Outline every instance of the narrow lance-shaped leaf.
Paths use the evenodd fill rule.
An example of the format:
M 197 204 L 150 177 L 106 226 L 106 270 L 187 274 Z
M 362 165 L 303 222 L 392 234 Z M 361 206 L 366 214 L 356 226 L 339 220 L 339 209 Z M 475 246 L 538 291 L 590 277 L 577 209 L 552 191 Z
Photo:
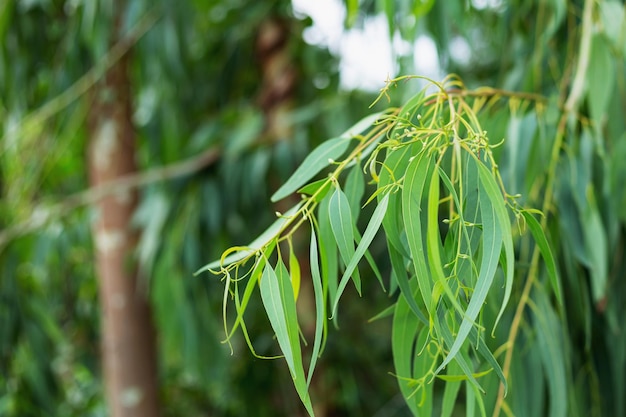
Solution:
M 559 303 L 563 304 L 562 292 L 555 262 L 551 249 L 544 232 L 541 227 L 540 223 L 536 220 L 532 214 L 527 211 L 523 211 L 521 212 L 527 224 L 545 262 L 552 288 Z
M 441 291 L 445 292 L 449 301 L 461 315 L 463 310 L 447 281 L 443 267 L 444 262 L 440 253 L 440 248 L 441 244 L 438 220 L 440 191 L 440 181 L 439 170 L 435 169 L 430 181 L 427 205 L 427 223 L 428 225 L 426 233 L 427 245 L 427 256 L 432 276 L 435 283 L 431 300 L 431 311 L 435 311 L 439 301 Z
M 276 272 L 281 293 L 281 299 L 286 316 L 285 315 L 290 344 L 294 353 L 295 375 L 293 379 L 296 390 L 310 415 L 313 415 L 312 406 L 308 390 L 308 384 L 305 376 L 299 338 L 300 332 L 296 307 L 295 299 L 288 271 L 282 260 L 279 259 Z
M 415 299 L 412 291 L 411 291 L 409 279 L 404 267 L 404 261 L 402 256 L 388 240 L 388 250 L 392 266 L 395 272 L 398 285 L 402 294 L 410 308 L 420 321 L 421 321 L 426 325 L 428 325 L 428 321 L 420 309 Z
M 310 153 L 292 175 L 271 197 L 272 202 L 278 201 L 288 196 L 297 190 L 317 174 L 331 163 L 330 161 L 340 158 L 350 145 L 350 140 L 343 138 L 336 138 L 325 141 L 321 144 Z
M 286 197 L 296 191 L 317 174 L 331 163 L 330 161 L 339 159 L 343 155 L 350 145 L 350 139 L 359 134 L 370 126 L 380 117 L 381 113 L 377 113 L 366 117 L 345 132 L 339 137 L 325 141 L 316 148 L 309 154 L 292 175 L 271 197 L 272 202 L 278 201 Z
M 414 391 L 406 378 L 413 378 L 413 359 L 415 341 L 420 328 L 425 328 L 419 322 L 415 314 L 411 312 L 405 299 L 401 297 L 396 304 L 392 325 L 392 349 L 394 366 L 395 372 L 398 378 L 398 383 L 403 396 L 413 414 L 417 416 L 419 413 L 415 398 L 409 398 Z
M 447 356 L 434 373 L 439 373 L 456 355 L 465 341 L 483 305 L 494 278 L 499 259 L 500 252 L 502 247 L 502 234 L 496 216 L 494 207 L 491 203 L 489 196 L 487 195 L 488 191 L 481 187 L 480 192 L 480 202 L 483 231 L 482 244 L 482 258 L 479 276 L 471 298 L 455 340 L 449 351 Z
M 569 363 L 567 356 L 567 350 L 563 344 L 563 328 L 546 295 L 541 288 L 532 294 L 536 304 L 533 308 L 534 319 L 533 324 L 537 339 L 537 350 L 541 358 L 550 394 L 549 413 L 550 417 L 563 417 L 568 415 L 567 411 L 568 388 L 566 367 Z
M 336 297 L 338 282 L 338 251 L 329 216 L 329 202 L 332 195 L 327 195 L 320 203 L 318 209 L 319 252 L 321 261 L 321 270 L 322 282 L 324 286 L 325 296 L 327 293 L 332 306 Z
M 278 278 L 273 268 L 268 264 L 266 264 L 259 284 L 263 304 L 280 347 L 293 377 L 295 378 L 295 370 L 294 353 L 289 339 L 289 335 L 287 327 L 286 315 L 283 306 L 280 288 L 278 282 Z
M 326 323 L 325 316 L 325 302 L 324 297 L 318 257 L 318 245 L 314 227 L 313 226 L 311 231 L 310 254 L 310 259 L 311 273 L 315 298 L 316 320 L 314 340 L 309 367 L 309 371 L 307 377 L 307 386 L 310 386 L 310 384 L 317 360 L 321 349 L 323 332 Z
M 381 272 L 376 262 L 368 249 L 365 252 L 364 256 L 369 266 L 379 282 L 381 286 L 382 290 L 386 292 L 386 290 Z M 353 231 L 355 236 L 355 240 L 358 248 L 359 243 L 360 244 L 362 237 L 356 226 Z
M 298 333 L 297 316 L 293 292 L 285 266 L 279 260 L 278 273 L 267 263 L 259 284 L 263 304 L 271 324 L 292 376 L 296 390 L 310 415 L 314 416 L 308 391 L 302 363 L 302 358 Z
M 434 312 L 430 310 L 431 306 L 431 296 L 432 290 L 430 280 L 430 276 L 426 261 L 423 240 L 421 217 L 421 202 L 432 158 L 428 156 L 427 151 L 422 151 L 409 163 L 405 175 L 402 193 L 402 213 L 409 246 L 422 298 L 431 318 L 434 316 Z
M 457 352 L 454 358 L 461 369 L 468 379 L 476 389 L 483 393 L 485 392 L 476 379 L 472 368 L 470 364 L 472 361 L 467 356 L 467 352 L 461 350 Z M 437 310 L 438 320 L 434 322 L 436 330 L 442 337 L 446 345 L 451 346 L 454 344 L 454 337 L 450 329 L 445 325 L 445 317 L 446 311 L 443 307 Z M 471 330 L 474 331 L 476 330 L 472 325 Z M 437 370 L 434 375 L 438 374 Z M 444 323 L 442 326 L 441 323 Z
M 356 269 L 359 262 L 365 253 L 379 229 L 386 211 L 389 199 L 389 195 L 387 193 L 382 199 L 374 211 L 361 240 L 355 252 L 347 265 L 339 284 L 337 296 L 333 308 L 333 317 L 336 313 L 337 305 L 351 275 Z
M 380 189 L 397 182 L 404 172 L 405 172 L 413 154 L 417 154 L 421 144 L 413 144 L 403 146 L 399 149 L 395 150 L 387 150 L 387 154 L 380 172 L 378 187 Z M 395 248 L 399 252 L 406 258 L 410 258 L 410 254 L 400 238 L 400 234 L 403 227 L 402 222 L 401 197 L 401 193 L 394 193 L 390 195 L 389 209 L 383 221 L 383 225 L 388 240 Z M 399 178 L 393 178 L 397 175 Z
M 346 196 L 341 189 L 337 186 L 335 191 L 331 197 L 329 203 L 329 218 L 341 257 L 346 266 L 353 257 L 355 252 L 354 241 L 354 235 L 353 231 L 354 225 L 348 200 Z M 359 295 L 361 291 L 361 286 L 360 275 L 358 269 L 354 269 L 352 275 L 353 280 Z M 336 305 L 339 294 L 338 294 L 335 301 Z
M 487 197 L 493 208 L 496 216 L 503 241 L 506 262 L 505 277 L 505 292 L 503 301 L 495 323 L 494 328 L 498 324 L 510 297 L 512 289 L 514 274 L 515 257 L 513 245 L 513 240 L 510 222 L 502 194 L 493 176 L 486 166 L 474 159 L 478 163 L 480 183 L 483 187 Z M 481 206 L 484 196 L 480 195 Z
M 445 385 L 442 403 L 441 417 L 451 417 L 456 404 L 459 390 L 461 385 L 461 381 L 468 379 L 464 374 L 462 378 L 457 379 L 452 376 L 461 373 L 460 367 L 457 362 L 453 361 L 448 366 L 446 377 L 450 378 Z M 440 379 L 445 376 L 440 375 Z

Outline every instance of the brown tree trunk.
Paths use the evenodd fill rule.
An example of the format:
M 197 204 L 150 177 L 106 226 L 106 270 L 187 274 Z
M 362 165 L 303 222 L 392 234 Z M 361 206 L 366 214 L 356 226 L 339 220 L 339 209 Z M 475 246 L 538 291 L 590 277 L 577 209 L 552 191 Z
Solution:
M 104 382 L 110 417 L 153 417 L 159 415 L 155 337 L 147 291 L 139 285 L 133 259 L 137 236 L 132 229 L 131 220 L 137 204 L 137 193 L 129 190 L 106 197 L 96 205 L 96 217 L 92 226 L 95 245 L 95 259 L 98 278 L 101 313 L 101 330 Z M 131 119 L 130 87 L 127 72 L 127 57 L 125 56 L 110 69 L 101 84 L 96 88 L 94 102 L 89 111 L 89 126 L 90 140 L 88 152 L 88 162 L 91 186 L 99 186 L 135 171 L 135 137 Z M 117 33 L 119 19 L 119 15 L 114 26 Z

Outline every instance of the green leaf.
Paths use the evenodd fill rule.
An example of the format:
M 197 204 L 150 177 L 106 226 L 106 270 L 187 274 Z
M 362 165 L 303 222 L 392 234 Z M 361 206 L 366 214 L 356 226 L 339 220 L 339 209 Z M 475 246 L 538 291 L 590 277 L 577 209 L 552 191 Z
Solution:
M 422 147 L 420 143 L 402 146 L 399 150 L 387 150 L 387 155 L 380 173 L 378 189 L 381 189 L 397 182 L 400 177 L 406 170 L 413 154 L 418 154 Z M 404 257 L 409 258 L 410 254 L 400 238 L 403 229 L 401 203 L 401 194 L 394 192 L 390 195 L 390 199 L 388 211 L 383 222 L 383 227 L 389 241 L 397 251 L 399 251 Z M 399 178 L 395 178 L 396 174 Z
M 325 286 L 325 290 L 328 294 L 331 306 L 336 298 L 338 283 L 338 250 L 329 216 L 329 204 L 332 194 L 328 194 L 321 202 L 318 209 L 319 250 L 321 261 L 321 269 L 322 281 Z
M 597 204 L 593 187 L 590 184 L 587 188 L 587 203 L 581 214 L 581 224 L 583 228 L 586 253 L 589 259 L 589 270 L 591 277 L 591 284 L 594 301 L 597 302 L 601 300 L 606 296 L 608 271 L 608 254 L 606 233 Z
M 329 203 L 329 217 L 334 237 L 342 259 L 345 265 L 348 265 L 355 253 L 353 228 L 355 227 L 351 214 L 348 199 L 338 186 L 331 197 Z M 361 287 L 360 275 L 358 269 L 354 269 L 352 276 L 356 288 L 360 295 Z M 336 305 L 340 295 L 338 291 L 334 304 Z
M 422 298 L 430 316 L 433 317 L 434 313 L 431 309 L 431 298 L 432 290 L 430 280 L 430 275 L 425 256 L 421 219 L 421 201 L 423 196 L 425 184 L 432 162 L 432 157 L 429 157 L 427 151 L 422 151 L 409 163 L 405 175 L 402 193 L 402 211 L 405 229 L 413 263 Z
M 299 352 L 293 352 L 299 350 L 299 343 L 297 348 L 291 344 L 290 333 L 287 322 L 287 314 L 284 309 L 283 302 L 281 299 L 282 292 L 278 277 L 271 265 L 266 264 L 259 284 L 262 301 L 272 327 L 275 333 L 280 348 L 288 365 L 292 378 L 296 377 L 295 355 Z
M 447 295 L 450 303 L 462 314 L 463 312 L 462 308 L 456 299 L 456 296 L 448 284 L 443 267 L 444 262 L 440 254 L 441 243 L 440 236 L 438 214 L 439 216 L 440 180 L 440 172 L 437 168 L 431 177 L 427 202 L 427 230 L 426 234 L 427 248 L 427 256 L 431 273 L 435 283 L 431 300 L 431 311 L 435 311 L 439 301 L 439 292 L 442 291 Z M 436 168 L 440 167 L 437 164 Z
M 341 138 L 350 139 L 355 137 L 360 134 L 375 123 L 385 112 L 378 112 L 367 116 L 362 119 L 354 125 L 339 136 Z
M 368 248 L 365 252 L 364 256 L 367 262 L 380 284 L 383 291 L 386 291 L 382 275 L 378 266 L 376 262 L 370 252 Z M 358 248 L 359 243 L 360 244 L 362 237 L 360 233 L 355 226 L 354 232 L 355 236 L 355 240 Z
M 385 308 L 385 309 L 369 319 L 368 318 L 368 323 L 370 323 L 387 317 L 392 316 L 395 310 L 395 304 L 393 304 L 389 306 Z
M 497 219 L 494 206 L 491 202 L 486 189 L 480 188 L 480 201 L 483 233 L 482 240 L 482 257 L 479 276 L 471 298 L 467 308 L 455 340 L 446 357 L 435 372 L 437 374 L 454 358 L 468 336 L 478 314 L 481 310 L 494 278 L 497 267 L 499 262 L 499 258 L 502 247 L 502 232 Z
M 562 293 L 555 260 L 552 253 L 551 249 L 544 232 L 540 224 L 531 213 L 523 209 L 521 212 L 530 230 L 544 260 L 552 288 L 559 304 L 563 305 Z
M 532 294 L 537 304 L 533 309 L 534 317 L 533 324 L 536 331 L 538 353 L 541 357 L 545 375 L 550 394 L 549 409 L 549 415 L 556 417 L 567 416 L 568 392 L 566 365 L 570 363 L 567 356 L 567 350 L 563 344 L 564 336 L 560 321 L 544 292 L 540 289 Z
M 345 288 L 350 277 L 356 269 L 359 262 L 365 253 L 379 229 L 386 211 L 389 199 L 389 195 L 387 193 L 378 204 L 364 232 L 363 236 L 352 257 L 348 263 L 339 284 L 337 296 L 333 308 L 333 317 L 336 313 L 338 302 Z
M 515 257 L 513 245 L 513 238 L 510 221 L 502 193 L 489 169 L 478 161 L 476 161 L 479 169 L 479 173 L 480 183 L 484 189 L 485 195 L 481 193 L 480 198 L 481 205 L 483 204 L 484 196 L 486 195 L 495 212 L 501 236 L 502 236 L 505 253 L 505 292 L 501 307 L 497 317 L 494 329 L 497 325 L 503 314 L 510 297 L 512 289 L 514 274 Z
M 591 55 L 589 62 L 589 67 L 586 74 L 587 78 L 587 99 L 589 103 L 589 109 L 591 116 L 599 128 L 605 115 L 614 89 L 615 79 L 615 71 L 614 66 L 615 58 L 605 40 L 601 35 L 595 35 L 592 40 Z
M 451 346 L 454 344 L 455 340 L 454 336 L 446 324 L 445 316 L 448 312 L 455 313 L 459 317 L 458 313 L 453 309 L 438 308 L 437 312 L 439 319 L 434 321 L 434 325 L 438 333 L 442 336 L 443 340 L 447 346 Z M 468 358 L 467 353 L 464 349 L 460 349 L 454 357 L 454 359 L 473 386 L 484 394 L 485 392 L 478 382 L 474 377 L 473 369 L 469 364 L 473 362 Z M 480 339 L 477 334 L 472 334 L 472 338 L 480 342 Z M 475 332 L 477 328 L 470 326 L 471 332 Z M 435 371 L 435 376 L 439 372 Z M 451 300 L 445 300 L 449 302 Z M 439 323 L 445 323 L 442 325 Z
M 336 138 L 325 141 L 312 151 L 299 166 L 294 173 L 271 197 L 272 202 L 278 201 L 290 195 L 301 187 L 323 169 L 330 165 L 333 161 L 338 159 L 343 155 L 350 145 L 350 140 L 343 138 Z
M 404 297 L 409 306 L 412 311 L 418 318 L 421 321 L 426 325 L 428 325 L 428 321 L 422 312 L 415 299 L 412 291 L 411 290 L 410 284 L 404 265 L 404 261 L 402 255 L 388 242 L 388 250 L 392 266 L 395 272 L 398 285 L 400 289 L 402 297 Z
M 300 194 L 304 194 L 312 196 L 313 200 L 318 203 L 323 200 L 323 199 L 331 188 L 330 186 L 332 182 L 329 178 L 325 178 L 306 185 L 297 191 Z
M 240 301 L 238 291 L 239 281 L 235 281 L 235 305 L 237 313 L 237 317 L 229 333 L 228 331 L 226 341 L 228 342 L 240 324 L 244 326 L 243 317 L 251 296 L 261 276 L 268 258 L 271 256 L 276 246 L 276 240 L 269 244 L 261 256 L 257 257 L 253 268 L 250 274 L 250 277 L 245 286 L 243 298 Z M 224 296 L 226 298 L 228 289 L 226 287 Z M 254 350 L 249 343 L 252 352 L 254 353 Z M 224 319 L 226 311 L 224 306 Z
M 296 191 L 328 165 L 334 160 L 338 160 L 345 152 L 348 148 L 350 144 L 350 140 L 372 125 L 378 119 L 382 113 L 375 113 L 364 118 L 338 137 L 333 139 L 328 140 L 321 144 L 310 153 L 300 165 L 289 179 L 272 195 L 271 200 L 273 202 L 279 201 Z
M 268 263 L 265 267 L 259 285 L 263 304 L 280 347 L 287 363 L 297 392 L 309 415 L 314 415 L 303 368 L 296 308 L 293 292 L 287 269 L 280 259 L 275 272 Z
M 462 381 L 468 378 L 464 375 L 455 375 L 461 372 L 460 368 L 457 362 L 454 361 L 449 364 L 447 371 L 447 376 L 439 375 L 438 378 L 452 378 L 452 380 L 448 379 L 443 379 L 448 381 L 445 385 L 442 402 L 441 417 L 451 417 L 457 401 L 458 394 Z M 454 378 L 458 376 L 458 379 Z
M 415 342 L 419 329 L 424 327 L 420 325 L 416 315 L 411 312 L 408 305 L 404 299 L 400 297 L 396 304 L 392 325 L 392 350 L 395 373 L 398 378 L 398 383 L 402 394 L 406 401 L 409 408 L 415 416 L 420 415 L 415 397 L 411 398 L 413 391 L 409 379 L 413 377 L 413 359 Z
M 318 246 L 314 228 L 313 227 L 311 232 L 310 253 L 310 260 L 311 272 L 315 298 L 316 318 L 316 322 L 314 340 L 313 346 L 307 379 L 307 385 L 309 387 L 315 367 L 322 345 L 322 340 L 326 322 L 325 317 L 325 306 L 322 283 L 320 272 L 318 256 Z
M 298 211 L 302 203 L 298 203 L 281 216 L 267 229 L 263 233 L 247 246 L 242 247 L 230 248 L 236 250 L 227 251 L 221 259 L 210 263 L 195 272 L 195 275 L 208 270 L 212 270 L 220 266 L 224 267 L 228 265 L 242 260 L 251 256 L 266 246 L 271 241 L 276 238 L 287 224 L 292 220 L 292 216 Z M 228 255 L 231 251 L 233 253 Z

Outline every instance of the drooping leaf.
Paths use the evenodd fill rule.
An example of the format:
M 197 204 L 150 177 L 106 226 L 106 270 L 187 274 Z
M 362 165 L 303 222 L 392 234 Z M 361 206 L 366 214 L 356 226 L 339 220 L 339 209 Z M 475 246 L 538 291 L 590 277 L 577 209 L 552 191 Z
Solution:
M 428 226 L 426 230 L 427 256 L 432 277 L 435 283 L 431 297 L 431 303 L 430 310 L 435 311 L 442 292 L 446 294 L 450 303 L 462 314 L 463 312 L 462 308 L 456 299 L 456 297 L 449 285 L 443 267 L 445 260 L 441 257 L 440 250 L 441 244 L 438 218 L 440 201 L 440 173 L 437 165 L 430 180 L 427 202 L 427 222 Z
M 456 404 L 459 391 L 462 381 L 468 378 L 464 375 L 459 375 L 460 369 L 457 362 L 453 361 L 448 365 L 447 374 L 445 375 L 438 375 L 439 378 L 442 378 L 448 382 L 445 385 L 442 402 L 441 417 L 450 417 L 454 410 Z
M 604 37 L 600 35 L 594 35 L 591 46 L 591 55 L 587 72 L 587 97 L 589 104 L 589 108 L 591 115 L 600 130 L 602 120 L 605 116 L 614 89 L 615 79 L 614 58 L 608 45 Z
M 402 394 L 406 401 L 409 408 L 415 416 L 420 415 L 415 397 L 411 398 L 413 390 L 410 384 L 410 379 L 414 377 L 413 370 L 413 356 L 416 339 L 420 328 L 424 328 L 418 320 L 416 315 L 411 312 L 408 305 L 404 299 L 400 298 L 396 304 L 392 326 L 392 349 L 395 373 L 398 378 L 398 383 Z
M 406 170 L 412 156 L 418 153 L 422 145 L 416 144 L 402 146 L 400 149 L 392 150 L 387 150 L 387 155 L 384 161 L 380 174 L 378 188 L 380 189 L 396 183 L 401 177 Z M 401 194 L 393 191 L 390 196 L 389 207 L 388 211 L 383 222 L 383 227 L 387 237 L 390 242 L 404 257 L 409 258 L 409 253 L 402 241 L 401 234 L 403 229 L 401 203 Z
M 608 272 L 609 268 L 608 263 L 608 253 L 606 239 L 606 233 L 597 204 L 593 187 L 590 184 L 587 188 L 587 203 L 581 215 L 581 223 L 583 230 L 585 242 L 585 250 L 589 260 L 589 267 L 591 278 L 591 284 L 594 301 L 597 302 L 601 300 L 606 296 Z
M 389 199 L 387 194 L 379 203 L 374 211 L 370 220 L 364 232 L 363 236 L 354 253 L 348 263 L 339 284 L 337 295 L 333 308 L 333 317 L 336 313 L 337 305 L 350 277 L 356 269 L 359 262 L 367 250 L 379 229 L 386 211 Z
M 402 255 L 396 251 L 394 247 L 390 244 L 388 244 L 388 250 L 392 266 L 394 270 L 398 285 L 402 294 L 410 308 L 420 321 L 427 325 L 428 321 L 422 312 L 415 299 L 410 287 L 409 279 L 405 269 Z
M 325 306 L 321 275 L 319 266 L 317 240 L 314 227 L 311 232 L 310 251 L 310 262 L 312 279 L 315 298 L 315 307 L 316 311 L 315 326 L 315 331 L 313 347 L 307 378 L 307 386 L 310 386 L 312 377 L 322 345 L 324 331 L 326 324 Z
M 324 292 L 328 294 L 330 305 L 333 305 L 336 298 L 338 283 L 338 251 L 329 215 L 329 204 L 332 194 L 328 194 L 322 201 L 319 206 L 318 211 L 319 251 L 321 262 L 321 274 L 324 287 Z
M 502 246 L 502 232 L 499 226 L 494 207 L 488 195 L 486 188 L 481 188 L 480 193 L 480 202 L 483 234 L 482 241 L 482 257 L 479 276 L 468 306 L 466 310 L 460 327 L 453 345 L 450 348 L 446 357 L 437 369 L 435 373 L 439 373 L 455 356 L 465 341 L 472 327 L 476 318 L 481 310 L 494 278 L 499 259 Z
M 497 221 L 497 226 L 504 246 L 505 262 L 506 267 L 504 271 L 505 279 L 505 294 L 494 327 L 497 325 L 503 314 L 510 297 L 513 285 L 515 258 L 513 243 L 513 238 L 510 221 L 504 201 L 504 197 L 493 176 L 487 167 L 477 161 L 481 186 L 484 187 L 484 193 L 480 193 L 480 201 L 481 207 L 486 196 L 493 208 Z
M 523 216 L 541 253 L 546 265 L 546 267 L 552 288 L 559 304 L 563 303 L 561 286 L 557 270 L 556 263 L 549 244 L 540 224 L 529 211 L 523 210 L 521 213 Z
M 295 301 L 287 269 L 279 259 L 276 272 L 268 263 L 265 267 L 259 285 L 263 304 L 277 339 L 280 348 L 288 365 L 297 392 L 310 416 L 314 415 L 308 389 L 307 380 L 304 374 L 300 344 Z
M 333 234 L 335 238 L 340 254 L 344 264 L 348 265 L 350 261 L 354 256 L 355 251 L 354 242 L 354 235 L 353 228 L 355 227 L 350 210 L 348 199 L 341 189 L 338 186 L 329 201 L 328 212 Z M 357 290 L 360 295 L 361 289 L 361 284 L 359 271 L 355 268 L 352 272 L 353 281 Z M 340 294 L 338 293 L 335 302 L 335 306 Z
M 427 151 L 422 151 L 408 165 L 405 176 L 402 193 L 402 211 L 405 229 L 413 263 L 422 298 L 430 316 L 434 316 L 431 310 L 431 299 L 432 289 L 430 279 L 430 274 L 426 259 L 422 230 L 421 217 L 421 203 L 425 185 L 432 162 L 432 158 L 428 156 Z
M 299 352 L 294 352 L 294 347 L 291 343 L 289 333 L 286 314 L 281 296 L 281 288 L 275 270 L 268 264 L 266 263 L 259 285 L 262 300 L 271 325 L 276 335 L 277 341 L 288 365 L 292 378 L 296 377 L 295 355 Z
M 534 292 L 533 299 L 537 301 L 536 307 L 533 309 L 534 317 L 534 328 L 536 329 L 538 354 L 540 355 L 548 388 L 550 393 L 549 410 L 549 416 L 562 417 L 568 415 L 567 406 L 568 399 L 566 366 L 567 362 L 567 352 L 563 345 L 563 331 L 557 315 L 554 311 L 544 292 L 540 289 Z

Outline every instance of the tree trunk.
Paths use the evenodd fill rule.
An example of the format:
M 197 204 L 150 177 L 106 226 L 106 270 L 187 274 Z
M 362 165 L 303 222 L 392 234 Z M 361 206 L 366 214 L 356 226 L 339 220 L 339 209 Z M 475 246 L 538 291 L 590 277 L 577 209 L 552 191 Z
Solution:
M 92 226 L 95 245 L 95 259 L 98 278 L 101 313 L 101 330 L 104 382 L 110 417 L 158 417 L 157 363 L 154 331 L 147 291 L 139 286 L 133 256 L 138 236 L 132 229 L 131 220 L 137 205 L 137 194 L 133 189 L 105 197 L 96 206 L 96 217 Z M 91 186 L 99 186 L 135 171 L 135 137 L 131 119 L 131 101 L 127 65 L 128 60 L 126 55 L 108 71 L 103 81 L 95 90 L 94 102 L 90 109 L 89 118 L 90 142 L 88 152 L 88 163 Z M 117 35 L 120 20 L 118 15 L 114 30 Z

